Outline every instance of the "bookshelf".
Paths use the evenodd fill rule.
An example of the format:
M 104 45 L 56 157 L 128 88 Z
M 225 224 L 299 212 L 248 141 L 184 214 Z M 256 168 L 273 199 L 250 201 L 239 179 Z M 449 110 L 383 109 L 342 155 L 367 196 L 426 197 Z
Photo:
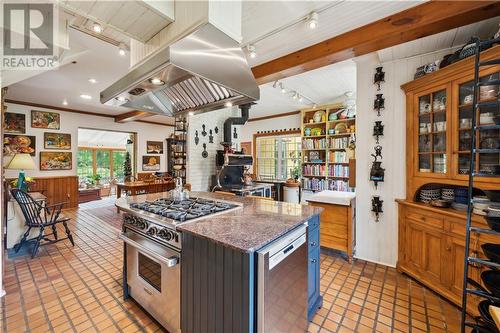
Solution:
M 174 126 L 174 132 L 171 138 L 167 138 L 167 172 L 175 178 L 180 177 L 183 179 L 183 183 L 186 183 L 186 173 L 187 151 L 186 146 L 187 140 L 187 123 L 186 118 L 176 118 Z
M 355 174 L 354 170 L 355 160 L 349 158 L 348 148 L 355 135 L 355 127 L 356 121 L 355 117 L 347 117 L 347 112 L 343 104 L 323 105 L 313 109 L 305 109 L 301 111 L 302 162 L 302 189 L 308 191 L 336 190 L 343 191 L 352 191 L 355 184 Z

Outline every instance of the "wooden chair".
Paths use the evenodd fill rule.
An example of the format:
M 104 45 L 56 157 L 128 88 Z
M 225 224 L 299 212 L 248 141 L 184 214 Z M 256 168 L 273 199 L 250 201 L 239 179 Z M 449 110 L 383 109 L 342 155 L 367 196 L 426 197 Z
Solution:
M 70 218 L 60 216 L 62 208 L 65 203 L 59 203 L 51 205 L 43 205 L 35 200 L 25 191 L 18 189 L 12 189 L 11 193 L 19 205 L 25 218 L 27 229 L 19 243 L 14 246 L 15 253 L 17 253 L 27 238 L 32 228 L 39 228 L 39 235 L 37 236 L 35 245 L 32 252 L 32 259 L 36 255 L 40 246 L 54 243 L 62 240 L 69 239 L 72 245 L 74 246 L 73 238 L 67 224 Z M 67 237 L 60 239 L 58 238 L 56 224 L 63 223 Z M 52 233 L 47 235 L 43 233 L 47 227 L 51 227 Z M 54 241 L 46 237 L 52 235 L 54 236 Z M 41 243 L 43 239 L 45 243 Z
M 220 194 L 231 196 L 236 196 L 236 194 L 234 193 L 229 192 L 221 191 L 216 190 L 215 193 Z
M 245 196 L 246 198 L 261 199 L 261 200 L 274 201 L 274 199 L 270 197 L 256 196 L 252 195 L 249 195 Z

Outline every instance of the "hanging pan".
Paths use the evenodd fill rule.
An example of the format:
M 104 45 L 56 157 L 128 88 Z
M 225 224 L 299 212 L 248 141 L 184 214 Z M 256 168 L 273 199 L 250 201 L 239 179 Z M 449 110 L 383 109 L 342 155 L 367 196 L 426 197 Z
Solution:
M 496 325 L 490 313 L 489 309 L 490 305 L 496 306 L 500 306 L 500 304 L 486 300 L 484 300 L 479 303 L 478 308 L 480 314 L 482 319 L 488 328 L 489 328 L 494 332 L 498 332 L 496 328 Z
M 500 270 L 488 270 L 481 273 L 481 278 L 483 282 L 486 287 L 495 297 L 500 298 Z
M 481 245 L 482 250 L 485 256 L 490 260 L 496 263 L 500 264 L 500 244 L 488 243 L 486 243 Z

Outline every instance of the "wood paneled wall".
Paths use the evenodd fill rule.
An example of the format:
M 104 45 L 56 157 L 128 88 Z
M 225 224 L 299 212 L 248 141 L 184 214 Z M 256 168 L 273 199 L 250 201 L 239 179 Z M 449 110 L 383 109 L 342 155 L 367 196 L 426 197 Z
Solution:
M 55 176 L 56 177 L 34 177 L 35 183 L 30 189 L 30 191 L 43 191 L 43 193 L 47 198 L 48 204 L 53 204 L 65 202 L 64 208 L 73 208 L 78 207 L 78 176 L 63 176 L 59 177 Z M 13 179 L 8 179 L 7 181 L 11 181 Z

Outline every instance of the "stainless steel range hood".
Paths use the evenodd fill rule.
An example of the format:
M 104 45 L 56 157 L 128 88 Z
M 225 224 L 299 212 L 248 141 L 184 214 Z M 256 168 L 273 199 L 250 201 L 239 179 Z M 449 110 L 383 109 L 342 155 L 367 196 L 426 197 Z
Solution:
M 248 103 L 259 99 L 259 89 L 248 65 L 244 54 L 237 42 L 211 24 L 206 24 L 187 36 L 160 50 L 133 69 L 125 76 L 100 93 L 101 103 L 112 105 L 121 106 L 173 116 L 189 111 L 202 112 L 224 108 L 230 104 L 237 105 Z

